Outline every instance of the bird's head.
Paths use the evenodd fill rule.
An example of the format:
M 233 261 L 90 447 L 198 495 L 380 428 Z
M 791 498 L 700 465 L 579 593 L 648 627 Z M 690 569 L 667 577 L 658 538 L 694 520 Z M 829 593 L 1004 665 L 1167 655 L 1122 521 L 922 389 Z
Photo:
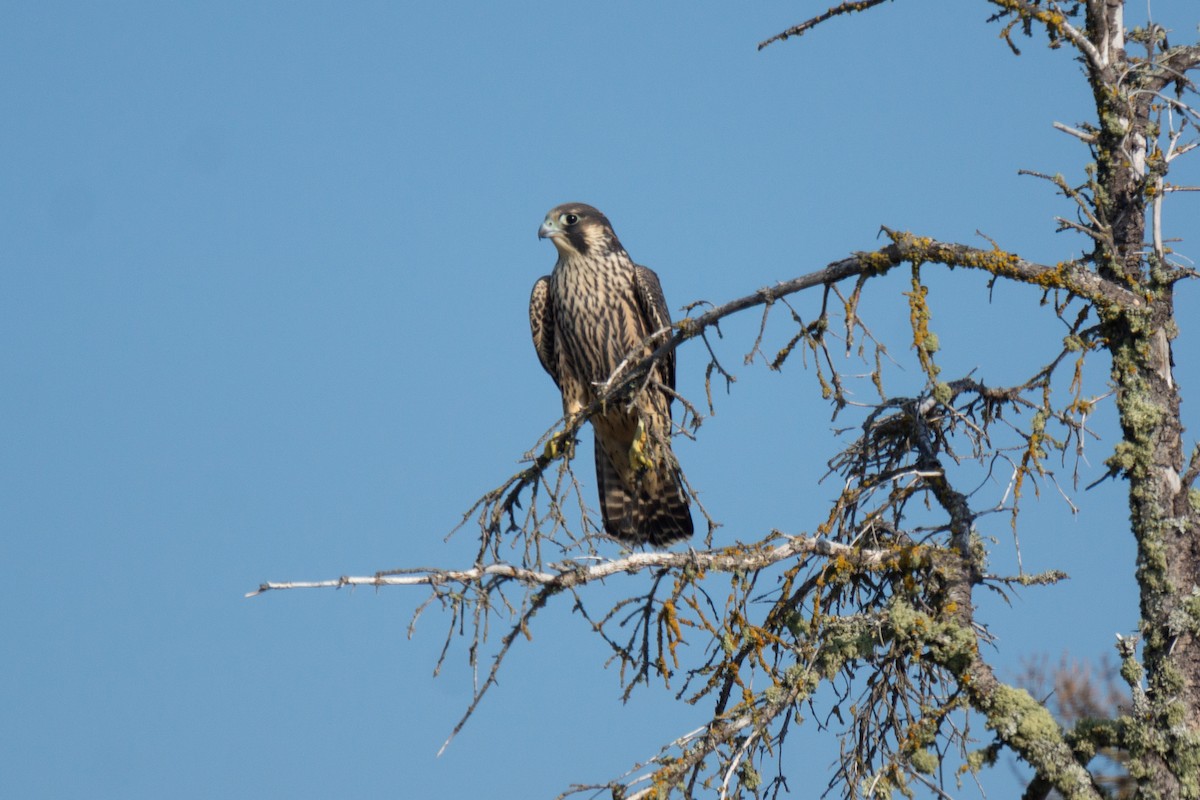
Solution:
M 550 209 L 538 232 L 539 238 L 549 238 L 562 256 L 595 255 L 623 249 L 608 219 L 598 209 L 582 203 L 568 203 Z

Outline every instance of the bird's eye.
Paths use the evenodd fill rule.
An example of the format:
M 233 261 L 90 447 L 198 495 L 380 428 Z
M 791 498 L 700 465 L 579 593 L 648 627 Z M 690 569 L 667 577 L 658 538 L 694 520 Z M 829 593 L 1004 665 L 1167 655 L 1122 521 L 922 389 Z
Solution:
M 560 222 L 567 226 L 572 226 L 578 222 L 578 216 L 572 213 L 567 213 L 560 216 Z

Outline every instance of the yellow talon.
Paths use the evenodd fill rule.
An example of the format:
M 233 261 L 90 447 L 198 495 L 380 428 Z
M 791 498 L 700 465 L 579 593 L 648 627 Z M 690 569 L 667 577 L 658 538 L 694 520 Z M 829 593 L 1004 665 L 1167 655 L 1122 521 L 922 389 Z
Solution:
M 556 433 L 547 442 L 544 449 L 543 456 L 546 460 L 553 460 L 563 455 L 568 461 L 573 459 L 576 440 L 565 433 Z
M 634 471 L 640 473 L 654 466 L 653 462 L 648 453 L 649 438 L 643 420 L 639 418 L 632 443 L 629 452 L 629 458 L 630 464 Z

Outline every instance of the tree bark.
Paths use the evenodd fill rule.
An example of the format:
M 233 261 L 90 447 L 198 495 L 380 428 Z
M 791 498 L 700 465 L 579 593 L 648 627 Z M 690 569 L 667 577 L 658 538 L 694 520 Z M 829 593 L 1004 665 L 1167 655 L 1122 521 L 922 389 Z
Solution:
M 1100 57 L 1087 66 L 1100 122 L 1096 145 L 1096 214 L 1100 224 L 1094 258 L 1100 276 L 1132 289 L 1147 298 L 1146 307 L 1105 314 L 1103 320 L 1123 437 L 1109 463 L 1129 481 L 1131 528 L 1138 544 L 1137 579 L 1140 590 L 1141 633 L 1145 691 L 1142 695 L 1134 674 L 1124 676 L 1132 683 L 1138 703 L 1135 714 L 1144 725 L 1141 735 L 1130 736 L 1131 767 L 1143 797 L 1200 797 L 1200 650 L 1197 584 L 1200 580 L 1200 528 L 1188 486 L 1181 478 L 1184 468 L 1179 389 L 1173 380 L 1171 342 L 1176 333 L 1173 286 L 1176 279 L 1146 243 L 1147 197 L 1147 143 L 1154 97 L 1168 82 L 1152 64 L 1128 58 L 1121 0 L 1090 0 L 1087 5 L 1087 32 Z

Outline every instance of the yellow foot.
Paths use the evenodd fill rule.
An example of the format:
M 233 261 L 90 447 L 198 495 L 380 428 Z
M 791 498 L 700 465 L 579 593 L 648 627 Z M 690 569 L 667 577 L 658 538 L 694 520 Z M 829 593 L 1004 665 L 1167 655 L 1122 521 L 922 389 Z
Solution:
M 574 453 L 576 440 L 572 437 L 564 433 L 555 433 L 547 442 L 544 449 L 543 456 L 546 460 L 554 460 L 560 456 L 564 456 L 569 461 L 574 458 Z
M 634 471 L 639 474 L 654 466 L 653 462 L 649 455 L 649 436 L 645 428 L 644 421 L 639 418 L 632 443 L 629 452 L 629 462 Z

